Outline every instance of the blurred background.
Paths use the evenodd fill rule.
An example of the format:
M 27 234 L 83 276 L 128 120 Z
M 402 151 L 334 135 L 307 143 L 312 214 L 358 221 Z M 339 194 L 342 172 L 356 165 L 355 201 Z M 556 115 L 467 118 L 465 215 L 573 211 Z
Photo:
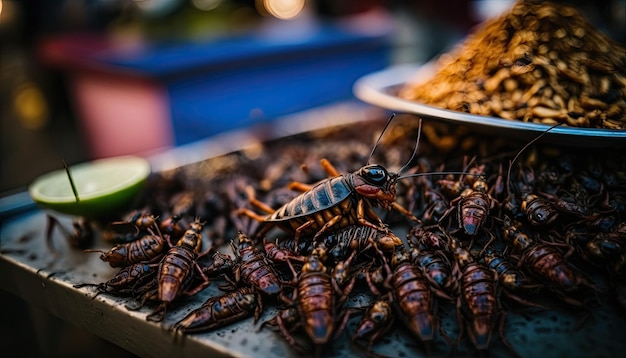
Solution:
M 63 160 L 71 164 L 97 158 L 125 154 L 146 155 L 208 138 L 215 134 L 267 122 L 288 114 L 345 101 L 354 101 L 351 84 L 361 76 L 397 64 L 426 62 L 464 38 L 474 25 L 507 9 L 514 3 L 507 0 L 461 0 L 439 1 L 416 0 L 72 0 L 0 0 L 0 149 L 0 192 L 3 196 L 22 191 L 39 175 L 60 168 Z M 132 355 L 37 309 L 0 290 L 1 324 L 0 348 L 25 356 Z M 597 1 L 567 1 L 579 7 L 593 23 L 620 43 L 626 43 L 626 0 Z

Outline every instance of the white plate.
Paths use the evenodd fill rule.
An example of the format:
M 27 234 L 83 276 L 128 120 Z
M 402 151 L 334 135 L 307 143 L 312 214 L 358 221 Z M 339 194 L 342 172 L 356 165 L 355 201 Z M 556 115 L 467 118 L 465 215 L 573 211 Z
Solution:
M 468 125 L 476 131 L 525 139 L 530 139 L 546 131 L 550 126 L 543 124 L 525 122 L 472 114 L 444 109 L 397 97 L 398 90 L 407 83 L 417 83 L 422 82 L 435 74 L 435 66 L 434 61 L 423 65 L 411 64 L 399 65 L 366 75 L 355 82 L 353 89 L 355 96 L 362 101 L 390 110 L 414 114 L 442 121 Z M 597 146 L 626 145 L 626 130 L 615 130 L 592 128 L 581 128 L 560 126 L 551 130 L 546 137 L 553 143 L 578 146 Z

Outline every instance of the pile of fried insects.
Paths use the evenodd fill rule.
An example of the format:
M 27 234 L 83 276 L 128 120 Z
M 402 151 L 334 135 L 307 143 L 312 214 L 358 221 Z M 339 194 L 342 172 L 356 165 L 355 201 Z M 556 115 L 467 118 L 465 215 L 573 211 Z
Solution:
M 497 17 L 484 22 L 472 31 L 465 40 L 450 51 L 439 56 L 435 63 L 435 74 L 425 81 L 405 84 L 398 93 L 399 97 L 451 110 L 518 121 L 548 124 L 562 123 L 567 126 L 591 128 L 626 129 L 626 47 L 610 38 L 588 20 L 582 12 L 564 2 L 517 0 L 510 10 Z
M 605 299 L 626 309 L 625 291 L 626 255 L 626 156 L 601 150 L 578 150 L 549 145 L 548 135 L 519 141 L 474 135 L 464 127 L 431 123 L 410 115 L 398 115 L 385 126 L 385 119 L 306 133 L 269 142 L 174 170 L 154 174 L 137 204 L 122 217 L 101 224 L 103 239 L 113 247 L 99 250 L 101 259 L 121 271 L 105 283 L 79 283 L 76 287 L 95 286 L 97 293 L 128 297 L 127 309 L 152 308 L 146 319 L 161 322 L 172 305 L 178 305 L 216 281 L 221 290 L 172 326 L 172 330 L 185 334 L 213 330 L 250 318 L 261 329 L 272 329 L 297 352 L 323 352 L 345 330 L 347 321 L 358 321 L 348 336 L 361 353 L 375 355 L 377 342 L 392 330 L 393 322 L 400 322 L 424 354 L 434 354 L 434 340 L 444 340 L 451 354 L 462 347 L 487 353 L 495 336 L 515 355 L 515 350 L 503 333 L 507 311 L 531 313 L 563 306 L 579 317 L 590 315 Z M 442 329 L 438 307 L 452 306 L 459 327 Z M 370 297 L 367 305 L 356 307 L 345 304 L 357 291 Z M 277 307 L 277 315 L 261 322 L 260 315 L 267 306 Z M 609 284 L 600 287 L 593 277 L 600 277 Z M 75 225 L 95 225 L 86 221 Z

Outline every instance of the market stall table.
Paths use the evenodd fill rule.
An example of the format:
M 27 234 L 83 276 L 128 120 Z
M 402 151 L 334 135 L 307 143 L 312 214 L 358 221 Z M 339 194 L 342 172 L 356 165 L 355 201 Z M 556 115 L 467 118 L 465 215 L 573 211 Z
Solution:
M 96 291 L 92 287 L 74 288 L 75 284 L 103 282 L 111 278 L 116 272 L 100 260 L 97 254 L 88 254 L 70 248 L 58 231 L 52 239 L 54 250 L 47 246 L 45 234 L 47 212 L 37 209 L 25 196 L 2 198 L 0 271 L 0 287 L 5 290 L 65 320 L 89 331 L 139 356 L 152 357 L 189 357 L 202 355 L 248 357 L 264 356 L 281 357 L 294 357 L 299 356 L 279 334 L 269 329 L 258 330 L 260 322 L 252 323 L 252 317 L 210 332 L 183 335 L 172 333 L 171 326 L 207 299 L 219 292 L 218 284 L 212 284 L 197 295 L 172 306 L 163 322 L 150 322 L 145 319 L 155 307 L 145 307 L 135 311 L 126 309 L 130 299 L 104 294 L 94 297 Z M 562 307 L 536 312 L 510 312 L 507 318 L 506 335 L 519 354 L 525 357 L 537 356 L 617 356 L 626 349 L 626 344 L 621 334 L 626 328 L 626 322 L 612 302 L 608 301 L 593 310 L 593 314 L 580 329 L 574 329 L 581 317 Z M 242 149 L 243 143 L 251 145 L 258 142 L 336 125 L 338 118 L 350 118 L 355 124 L 368 120 L 381 118 L 382 111 L 365 106 L 345 104 L 326 109 L 290 116 L 263 131 L 228 133 L 210 140 L 191 144 L 150 158 L 155 171 L 167 170 Z M 377 353 L 395 357 L 424 355 L 423 347 L 403 329 L 394 329 L 374 346 Z M 346 333 L 337 338 L 325 354 L 330 357 L 351 355 L 356 353 Z M 439 313 L 442 327 L 446 330 L 456 332 L 456 317 L 451 307 L 443 307 Z M 495 333 L 489 352 L 495 356 L 511 356 Z M 370 296 L 357 294 L 350 298 L 348 305 L 359 307 L 371 303 Z M 276 315 L 278 307 L 270 306 L 265 308 L 260 321 L 264 321 Z M 448 348 L 443 340 L 435 342 L 436 352 L 445 352 Z M 69 228 L 74 218 L 58 215 L 62 224 Z M 354 332 L 355 322 L 348 324 L 348 332 Z M 101 237 L 94 246 L 102 247 Z M 396 232 L 401 238 L 407 232 Z M 472 354 L 461 349 L 460 354 Z

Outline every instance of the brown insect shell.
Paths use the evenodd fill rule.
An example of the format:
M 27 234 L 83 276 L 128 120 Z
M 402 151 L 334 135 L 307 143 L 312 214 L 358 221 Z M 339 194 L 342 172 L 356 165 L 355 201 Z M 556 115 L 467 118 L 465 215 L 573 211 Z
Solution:
M 120 267 L 127 266 L 128 262 L 127 258 L 128 256 L 128 245 L 117 245 L 107 252 L 105 252 L 100 255 L 100 259 L 103 261 L 108 262 L 111 267 Z
M 307 261 L 306 262 L 301 269 L 301 273 L 317 272 L 326 273 L 327 271 L 326 267 L 323 264 L 320 258 L 318 255 L 312 254 L 307 257 Z
M 389 329 L 393 320 L 393 316 L 392 309 L 388 302 L 379 300 L 369 307 L 354 334 L 352 338 L 353 340 L 361 338 L 365 339 L 379 337 Z
M 184 235 L 180 238 L 176 244 L 176 246 L 184 246 L 189 248 L 193 250 L 194 252 L 199 253 L 201 249 L 202 243 L 202 239 L 201 234 L 192 230 L 187 230 Z
M 153 215 L 147 214 L 142 214 L 134 221 L 134 225 L 139 228 L 142 229 L 147 229 L 154 226 L 156 223 L 156 219 Z
M 566 261 L 560 251 L 544 244 L 538 244 L 528 249 L 525 253 L 523 259 L 527 264 L 530 271 L 537 277 L 539 277 L 552 287 L 556 287 L 561 290 L 568 292 L 576 290 L 585 281 L 582 277 L 578 275 Z
M 496 303 L 496 290 L 495 286 L 496 278 L 493 272 L 480 264 L 476 263 L 472 263 L 465 268 L 461 284 L 462 292 L 466 307 L 470 313 L 471 317 L 470 329 L 473 332 L 470 337 L 475 347 L 479 350 L 486 350 L 490 343 L 494 325 L 494 319 Z
M 179 223 L 181 218 L 176 216 L 172 216 L 160 222 L 159 229 L 164 234 L 170 235 L 171 239 L 177 240 L 181 238 L 186 230 L 183 229 Z
M 534 241 L 524 233 L 520 231 L 517 225 L 520 224 L 513 224 L 505 227 L 504 232 L 505 236 L 512 242 L 513 246 L 519 250 L 524 250 L 530 246 Z
M 114 289 L 119 289 L 131 284 L 137 281 L 144 275 L 149 275 L 151 270 L 155 269 L 158 264 L 137 263 L 132 265 L 125 267 L 121 270 L 110 280 L 106 282 L 106 285 Z M 157 271 L 152 271 L 155 273 Z
M 380 250 L 384 252 L 391 252 L 398 246 L 403 244 L 402 240 L 393 233 L 389 232 L 380 236 L 375 237 L 373 241 L 374 241 Z M 352 248 L 356 249 L 355 245 L 353 243 Z M 353 240 L 356 241 L 358 240 Z
M 558 212 L 549 205 L 547 201 L 533 194 L 524 194 L 522 198 L 521 209 L 527 216 L 529 221 L 534 225 L 548 225 L 555 221 L 558 216 Z

